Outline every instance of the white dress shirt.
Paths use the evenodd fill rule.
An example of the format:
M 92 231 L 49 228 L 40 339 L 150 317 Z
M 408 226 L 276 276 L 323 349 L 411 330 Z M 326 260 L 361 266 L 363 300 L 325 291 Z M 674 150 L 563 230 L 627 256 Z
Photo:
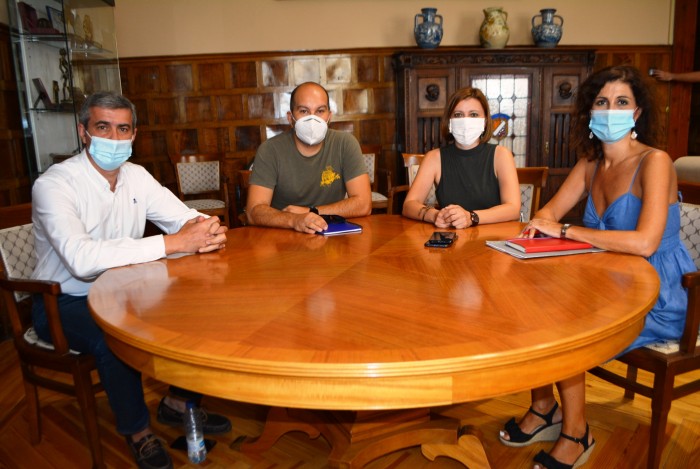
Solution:
M 165 243 L 162 235 L 143 238 L 146 220 L 150 220 L 168 234 L 175 233 L 187 222 L 201 214 L 183 204 L 173 193 L 158 182 L 141 166 L 126 162 L 121 166 L 114 192 L 110 190 L 109 183 L 92 165 L 85 151 L 59 164 L 52 165 L 35 183 L 32 192 L 34 234 L 37 263 L 32 278 L 60 282 L 63 293 L 79 296 L 85 296 L 96 277 L 105 270 L 115 267 L 152 261 L 165 256 Z

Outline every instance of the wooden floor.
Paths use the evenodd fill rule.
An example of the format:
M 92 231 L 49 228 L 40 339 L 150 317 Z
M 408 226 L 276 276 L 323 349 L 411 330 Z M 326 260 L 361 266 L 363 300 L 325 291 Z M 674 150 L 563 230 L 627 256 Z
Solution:
M 15 352 L 11 342 L 6 340 L 0 343 L 0 468 L 90 468 L 90 460 L 79 410 L 74 399 L 45 391 L 41 393 L 42 406 L 43 440 L 34 447 L 29 443 L 22 382 Z M 649 428 L 649 400 L 639 396 L 633 401 L 625 401 L 620 390 L 589 375 L 587 381 L 587 416 L 598 445 L 585 468 L 644 468 Z M 271 449 L 256 457 L 232 449 L 234 440 L 243 435 L 256 436 L 262 431 L 266 407 L 206 398 L 204 404 L 208 409 L 227 414 L 233 422 L 233 432 L 216 438 L 218 443 L 202 466 L 213 468 L 327 468 L 328 445 L 322 437 L 312 441 L 303 433 L 292 433 L 283 437 Z M 529 405 L 529 393 L 520 393 L 499 398 L 436 409 L 441 413 L 475 426 L 480 430 L 491 466 L 495 469 L 528 468 L 535 453 L 542 449 L 547 450 L 551 444 L 545 443 L 519 449 L 508 448 L 498 443 L 497 432 L 509 417 L 522 414 Z M 700 392 L 674 403 L 669 418 L 668 433 L 670 437 L 663 456 L 662 467 L 670 469 L 700 468 Z M 107 465 L 114 468 L 133 467 L 133 462 L 124 441 L 114 430 L 114 420 L 104 394 L 99 394 L 98 400 L 101 436 Z M 445 458 L 437 458 L 433 463 L 424 458 L 417 447 L 387 455 L 368 464 L 367 469 L 462 468 L 461 464 Z M 153 416 L 167 385 L 145 377 L 146 399 Z M 169 443 L 179 435 L 179 430 L 159 425 L 154 419 L 153 428 Z M 188 467 L 186 453 L 170 450 L 176 467 Z

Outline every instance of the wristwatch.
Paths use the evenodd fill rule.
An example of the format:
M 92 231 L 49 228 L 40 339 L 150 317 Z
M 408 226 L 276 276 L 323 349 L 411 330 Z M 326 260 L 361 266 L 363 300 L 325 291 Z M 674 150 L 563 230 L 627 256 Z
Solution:
M 318 211 L 317 207 L 313 206 L 309 206 L 309 212 L 313 213 L 317 215 L 319 215 L 319 211 Z
M 479 217 L 477 213 L 473 211 L 469 211 L 471 219 L 471 226 L 474 227 L 478 225 L 479 223 Z
M 565 237 L 566 239 L 566 233 L 569 228 L 571 225 L 567 223 L 568 224 L 563 224 L 560 233 L 560 238 L 564 239 Z

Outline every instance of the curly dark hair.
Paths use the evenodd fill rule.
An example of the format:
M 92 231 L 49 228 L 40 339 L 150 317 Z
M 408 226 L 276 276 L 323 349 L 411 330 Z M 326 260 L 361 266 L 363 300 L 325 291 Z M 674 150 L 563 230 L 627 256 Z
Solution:
M 441 135 L 444 142 L 451 142 L 455 140 L 449 131 L 449 122 L 453 112 L 459 102 L 471 98 L 473 98 L 480 102 L 485 114 L 485 132 L 480 136 L 479 141 L 481 143 L 487 142 L 491 139 L 493 130 L 488 101 L 481 90 L 477 88 L 467 87 L 458 90 L 453 93 L 448 100 L 448 103 L 444 111 L 440 126 Z
M 571 132 L 571 145 L 579 157 L 584 157 L 590 160 L 603 158 L 602 142 L 596 137 L 589 138 L 590 131 L 589 126 L 591 110 L 594 102 L 600 91 L 607 83 L 620 81 L 629 85 L 634 96 L 637 106 L 641 112 L 636 121 L 634 129 L 638 135 L 636 140 L 653 147 L 657 146 L 659 131 L 658 124 L 659 120 L 654 91 L 645 77 L 635 67 L 619 65 L 605 68 L 590 75 L 580 86 L 577 93 L 575 109 L 572 117 Z

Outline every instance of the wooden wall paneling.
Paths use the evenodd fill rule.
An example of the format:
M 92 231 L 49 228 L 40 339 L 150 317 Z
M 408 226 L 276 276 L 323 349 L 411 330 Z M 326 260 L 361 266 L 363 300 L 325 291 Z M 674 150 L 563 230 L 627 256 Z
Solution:
M 617 65 L 628 65 L 636 67 L 643 73 L 647 73 L 650 68 L 669 70 L 671 66 L 672 46 L 602 46 L 597 48 L 594 70 L 599 70 L 608 66 Z M 669 131 L 672 125 L 671 121 L 677 113 L 682 113 L 678 105 L 671 102 L 671 85 L 666 82 L 661 82 L 652 78 L 648 78 L 649 82 L 657 94 L 657 104 L 660 117 L 659 148 L 669 151 L 670 139 Z
M 19 103 L 19 97 L 15 75 L 9 30 L 6 25 L 0 25 L 0 164 L 3 169 L 0 173 L 0 206 L 7 206 L 31 201 L 31 183 L 23 141 L 23 134 Z
M 137 105 L 139 116 L 139 132 L 135 147 L 135 161 L 144 164 L 165 186 L 174 187 L 175 182 L 169 155 L 185 152 L 221 152 L 227 155 L 223 167 L 229 182 L 230 194 L 235 194 L 236 171 L 250 164 L 259 145 L 267 139 L 289 128 L 286 117 L 290 93 L 297 84 L 309 80 L 319 82 L 328 89 L 331 99 L 338 105 L 330 127 L 353 133 L 361 143 L 382 144 L 390 156 L 379 160 L 380 165 L 395 160 L 392 154 L 395 130 L 395 104 L 394 77 L 390 58 L 392 50 L 366 49 L 362 50 L 287 53 L 221 54 L 169 57 L 125 58 L 120 59 L 124 93 Z
M 697 42 L 698 0 L 676 0 L 675 7 L 672 66 L 671 71 L 676 72 L 686 72 L 694 70 L 695 49 Z M 691 114 L 691 101 L 693 97 L 693 86 L 697 90 L 700 85 L 695 85 L 687 83 L 671 82 L 670 99 L 670 108 L 675 110 L 669 115 L 668 136 L 668 151 L 673 159 L 683 156 L 688 155 L 688 144 L 690 132 Z

